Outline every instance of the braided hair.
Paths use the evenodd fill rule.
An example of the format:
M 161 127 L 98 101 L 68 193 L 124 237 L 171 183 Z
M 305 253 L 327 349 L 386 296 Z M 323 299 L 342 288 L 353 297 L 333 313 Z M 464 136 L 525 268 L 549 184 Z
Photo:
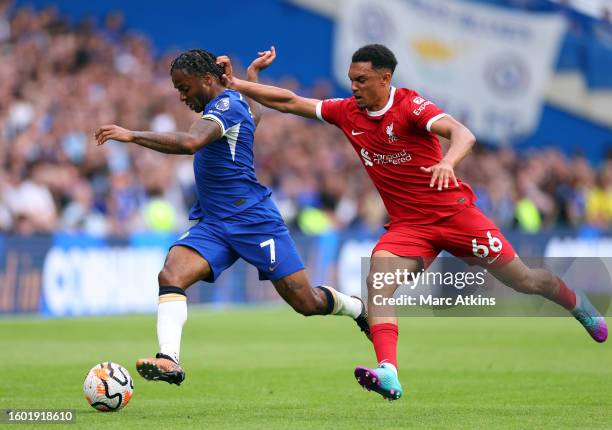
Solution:
M 176 70 L 185 70 L 189 75 L 202 76 L 209 73 L 218 78 L 221 79 L 224 72 L 223 66 L 216 63 L 216 56 L 208 51 L 201 49 L 193 49 L 182 53 L 172 61 L 170 69 L 171 74 Z

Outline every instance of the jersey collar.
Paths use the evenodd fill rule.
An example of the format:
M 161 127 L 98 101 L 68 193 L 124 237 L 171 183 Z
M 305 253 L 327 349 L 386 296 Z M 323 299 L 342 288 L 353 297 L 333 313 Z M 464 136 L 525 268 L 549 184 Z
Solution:
M 396 88 L 392 85 L 390 88 L 390 94 L 389 99 L 387 103 L 381 110 L 375 111 L 370 111 L 366 109 L 368 116 L 373 117 L 379 117 L 385 114 L 392 106 L 394 101 L 394 97 Z

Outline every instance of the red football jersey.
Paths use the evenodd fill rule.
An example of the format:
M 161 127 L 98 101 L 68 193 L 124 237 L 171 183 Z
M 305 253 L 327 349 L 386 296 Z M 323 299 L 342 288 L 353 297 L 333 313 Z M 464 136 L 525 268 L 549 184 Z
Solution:
M 443 156 L 438 137 L 430 132 L 432 123 L 446 115 L 440 108 L 411 89 L 391 87 L 389 100 L 385 107 L 379 111 L 373 112 L 363 109 L 359 109 L 353 97 L 342 99 L 330 99 L 322 101 L 317 105 L 317 117 L 321 120 L 337 126 L 343 131 L 362 160 L 365 168 L 382 198 L 392 223 L 402 221 L 418 224 L 429 224 L 454 214 L 464 208 L 473 204 L 476 198 L 470 186 L 458 179 L 459 188 L 449 181 L 449 189 L 437 190 L 437 182 L 434 188 L 430 188 L 431 174 L 421 171 L 420 166 L 429 167 L 441 161 Z

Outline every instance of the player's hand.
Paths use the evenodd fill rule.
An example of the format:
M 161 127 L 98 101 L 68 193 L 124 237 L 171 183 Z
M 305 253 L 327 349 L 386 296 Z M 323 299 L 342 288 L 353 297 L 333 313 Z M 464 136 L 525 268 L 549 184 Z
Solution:
M 432 177 L 430 183 L 430 187 L 434 187 L 437 180 L 438 184 L 437 188 L 440 192 L 444 187 L 445 189 L 449 188 L 449 182 L 451 178 L 455 186 L 459 186 L 457 179 L 455 175 L 453 166 L 450 162 L 442 160 L 438 163 L 432 166 L 428 167 L 420 167 L 421 171 L 432 174 Z
M 218 65 L 222 66 L 224 70 L 221 80 L 224 85 L 229 88 L 233 88 L 233 71 L 231 61 L 228 56 L 223 55 L 218 57 L 216 61 Z
M 101 145 L 110 140 L 114 140 L 124 142 L 132 142 L 134 138 L 134 134 L 133 131 L 120 127 L 116 125 L 103 125 L 95 131 L 95 137 L 97 141 L 97 145 Z
M 260 72 L 268 67 L 276 58 L 276 54 L 275 47 L 271 46 L 270 50 L 258 52 L 258 57 L 251 63 L 247 69 L 247 80 L 250 76 L 249 75 L 255 74 L 255 77 Z

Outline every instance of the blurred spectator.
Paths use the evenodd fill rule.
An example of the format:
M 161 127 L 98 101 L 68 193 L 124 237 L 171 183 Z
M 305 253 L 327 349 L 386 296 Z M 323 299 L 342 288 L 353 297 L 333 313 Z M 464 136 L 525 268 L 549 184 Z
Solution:
M 612 217 L 612 160 L 608 160 L 601 171 L 596 186 L 590 189 L 586 198 L 586 217 L 588 224 L 599 227 L 603 229 L 607 228 Z
M 31 234 L 37 232 L 41 232 L 50 233 L 57 227 L 57 216 L 56 207 L 51 193 L 49 189 L 44 183 L 44 177 L 45 173 L 42 165 L 37 164 L 32 167 L 29 172 L 28 178 L 17 184 L 9 185 L 5 191 L 5 200 L 9 209 L 14 215 L 15 221 L 13 227 L 16 232 L 22 234 Z
M 94 205 L 94 195 L 92 187 L 87 183 L 83 181 L 76 184 L 71 192 L 70 201 L 66 206 L 62 214 L 59 225 L 59 230 L 70 232 L 82 232 L 94 236 L 104 236 L 110 232 L 110 227 L 106 218 Z
M 0 0 L 0 43 L 4 43 L 6 41 L 10 38 L 11 31 L 11 27 L 9 19 L 9 9 L 11 6 L 11 1 L 7 0 Z

